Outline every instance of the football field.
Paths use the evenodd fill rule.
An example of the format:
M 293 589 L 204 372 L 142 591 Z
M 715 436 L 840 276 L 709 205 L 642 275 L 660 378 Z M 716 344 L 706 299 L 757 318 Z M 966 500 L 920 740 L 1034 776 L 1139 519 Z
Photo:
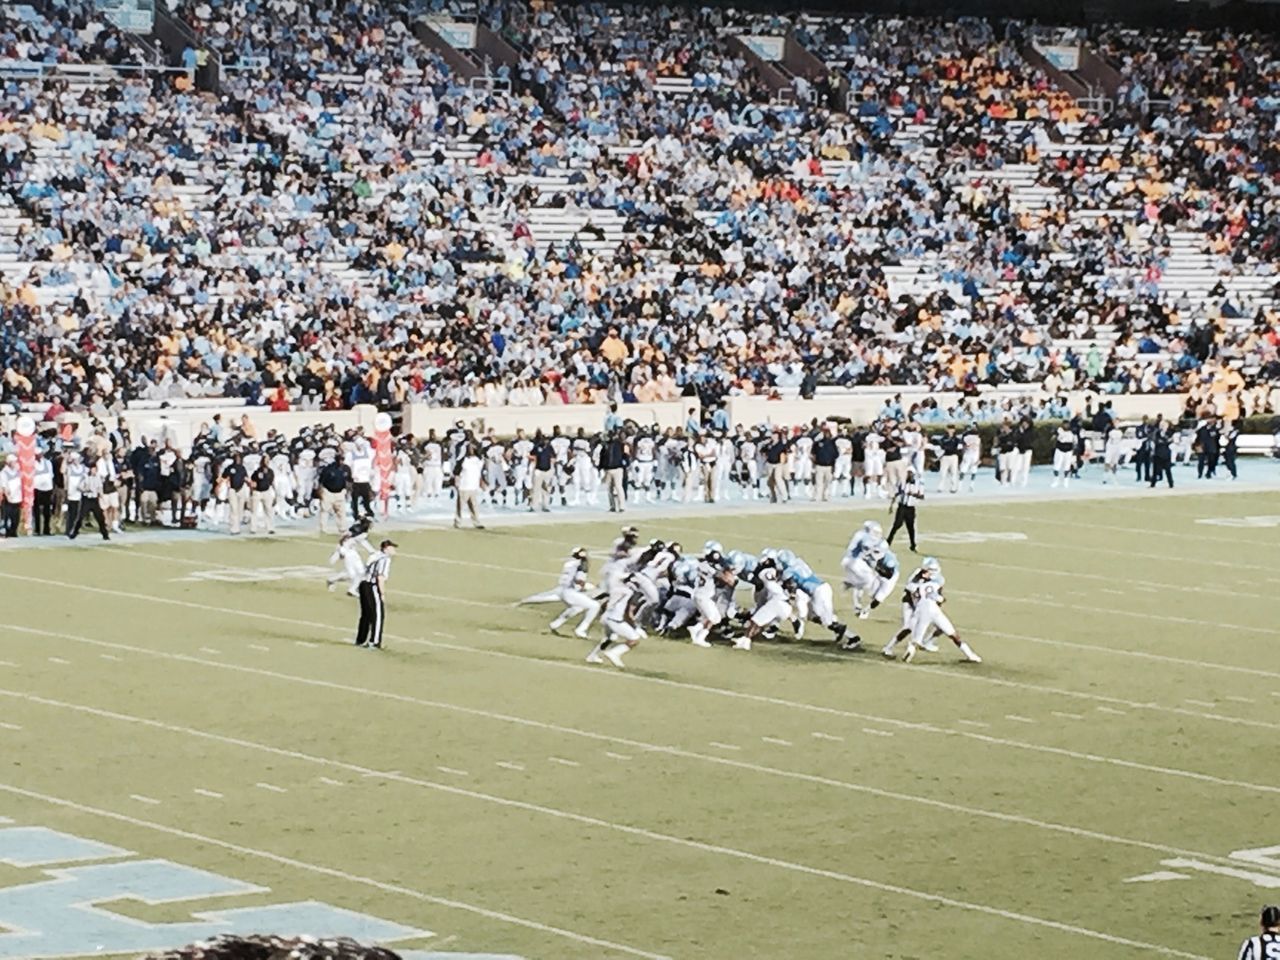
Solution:
M 801 958 L 1114 958 L 1231 956 L 1263 904 L 1280 897 L 1280 505 L 1275 494 L 1216 495 L 924 505 L 922 549 L 942 560 L 950 617 L 986 662 L 961 665 L 950 644 L 908 666 L 878 653 L 899 622 L 898 596 L 856 627 L 867 640 L 862 652 L 837 653 L 823 627 L 744 651 L 652 638 L 628 655 L 626 671 L 582 663 L 589 644 L 545 629 L 558 606 L 514 606 L 519 597 L 549 588 L 574 545 L 605 550 L 619 524 L 601 521 L 402 531 L 388 589 L 387 650 L 353 649 L 356 602 L 322 584 L 332 539 L 306 535 L 234 540 L 202 536 L 80 549 L 18 549 L 0 553 L 0 819 L 0 958 L 121 953 L 196 939 L 213 928 L 360 934 L 405 950 L 550 960 Z M 647 538 L 793 549 L 835 585 L 850 531 L 885 508 L 856 501 L 829 510 L 633 519 Z

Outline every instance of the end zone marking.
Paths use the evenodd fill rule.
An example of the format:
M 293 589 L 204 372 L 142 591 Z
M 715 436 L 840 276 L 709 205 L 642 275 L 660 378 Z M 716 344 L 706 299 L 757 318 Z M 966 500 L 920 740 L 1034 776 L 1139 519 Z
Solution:
M 833 735 L 818 731 L 811 734 L 813 738 L 836 742 L 843 742 L 844 738 L 837 735 Z
M 258 782 L 254 785 L 265 790 L 278 793 L 288 793 L 287 789 L 271 784 L 264 782 Z
M 741 749 L 739 746 L 717 741 L 710 741 L 708 745 L 721 749 L 733 751 L 737 751 Z
M 1004 718 L 1017 722 L 1030 724 L 1037 723 L 1034 719 L 1020 715 L 1012 714 L 1007 714 Z
M 525 769 L 524 765 L 518 763 L 505 761 L 498 761 L 494 764 L 502 768 L 517 771 L 524 771 Z
M 760 739 L 764 742 L 781 746 L 791 746 L 793 742 L 780 738 L 764 736 Z
M 861 729 L 863 733 L 879 736 L 888 737 L 894 736 L 894 732 L 880 730 L 873 728 L 865 727 Z
M 468 772 L 463 770 L 444 766 L 437 766 L 437 770 L 449 774 L 459 776 L 469 776 Z
M 201 788 L 194 788 L 193 792 L 201 796 L 217 799 L 221 799 L 225 796 L 221 793 Z
M 140 802 L 151 805 L 160 805 L 162 801 L 157 799 L 142 795 L 132 794 L 134 795 L 130 795 L 131 799 Z
M 576 761 L 574 761 L 564 758 L 552 756 L 553 757 L 549 757 L 549 761 L 560 765 L 572 767 L 578 767 L 581 765 Z
M 47 658 L 50 663 L 61 665 L 70 665 L 71 661 L 58 657 L 51 656 Z

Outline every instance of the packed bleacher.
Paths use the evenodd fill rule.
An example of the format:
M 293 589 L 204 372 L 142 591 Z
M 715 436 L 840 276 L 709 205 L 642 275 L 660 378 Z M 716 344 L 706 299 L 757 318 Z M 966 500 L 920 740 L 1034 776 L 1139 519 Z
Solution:
M 1189 391 L 1223 360 L 1259 404 L 1280 370 L 1276 301 L 1276 55 L 1271 38 L 1098 30 L 1090 39 L 1124 78 L 1113 112 L 1087 110 L 1023 56 L 1018 23 L 754 16 L 721 10 L 570 5 L 486 8 L 519 54 L 488 86 L 469 85 L 414 35 L 414 12 L 399 4 L 188 0 L 173 9 L 225 65 L 217 95 L 162 72 L 88 80 L 17 71 L 26 62 L 119 62 L 129 41 L 81 4 L 3 14 L 0 234 L 0 397 L 20 402 L 57 397 L 64 406 L 231 395 L 283 409 L 422 402 L 452 406 L 581 402 L 609 396 L 640 400 L 907 383 L 973 391 L 986 384 L 1035 383 L 1118 392 Z M 847 101 L 804 81 L 778 97 L 728 38 L 753 27 L 794 33 L 849 89 Z

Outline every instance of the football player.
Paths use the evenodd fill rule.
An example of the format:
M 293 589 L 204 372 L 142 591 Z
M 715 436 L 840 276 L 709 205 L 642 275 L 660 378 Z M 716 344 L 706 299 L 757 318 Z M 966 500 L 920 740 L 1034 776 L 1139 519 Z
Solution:
M 601 603 L 587 594 L 587 576 L 589 567 L 588 552 L 585 547 L 577 547 L 563 565 L 557 585 L 557 596 L 565 605 L 565 609 L 549 625 L 550 632 L 555 633 L 567 622 L 575 616 L 581 615 L 582 619 L 574 634 L 585 640 L 591 625 L 600 612 Z

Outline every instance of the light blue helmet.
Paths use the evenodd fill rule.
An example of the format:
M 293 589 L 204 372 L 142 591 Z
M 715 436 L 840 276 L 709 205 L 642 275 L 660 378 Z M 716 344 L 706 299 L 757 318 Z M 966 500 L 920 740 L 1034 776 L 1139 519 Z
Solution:
M 932 573 L 940 571 L 940 564 L 938 560 L 931 556 L 927 556 L 921 562 L 921 568 Z
M 704 554 L 708 554 L 713 552 L 717 553 L 724 554 L 724 549 L 718 541 L 714 540 L 708 540 L 704 545 Z
M 763 560 L 777 560 L 779 555 L 779 551 L 773 548 L 764 548 L 760 555 Z
M 783 549 L 777 552 L 776 557 L 777 561 L 784 566 L 790 566 L 795 563 L 797 558 L 795 553 L 788 549 Z

